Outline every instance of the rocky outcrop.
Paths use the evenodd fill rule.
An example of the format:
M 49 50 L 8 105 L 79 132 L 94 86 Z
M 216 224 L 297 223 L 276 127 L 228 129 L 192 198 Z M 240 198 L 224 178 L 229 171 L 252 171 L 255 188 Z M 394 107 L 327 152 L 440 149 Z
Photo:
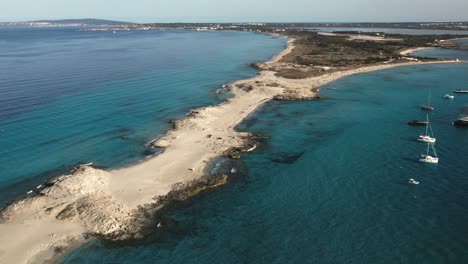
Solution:
M 225 157 L 227 157 L 233 159 L 240 159 L 242 151 L 243 152 L 247 152 L 251 151 L 257 147 L 260 143 L 259 140 L 264 139 L 268 139 L 269 137 L 262 135 L 258 133 L 249 133 L 245 136 L 241 137 L 242 139 L 242 144 L 239 146 L 235 146 L 228 149 L 223 153 Z
M 224 185 L 227 181 L 227 176 L 219 174 L 203 176 L 193 181 L 175 184 L 170 192 L 162 196 L 155 197 L 153 203 L 139 206 L 138 209 L 130 210 L 120 201 L 113 198 L 107 190 L 108 173 L 104 171 L 87 166 L 80 165 L 71 174 L 47 180 L 47 187 L 40 192 L 38 196 L 17 200 L 0 212 L 0 216 L 4 223 L 14 222 L 18 219 L 48 219 L 52 217 L 60 221 L 80 223 L 84 231 L 82 235 L 86 238 L 92 237 L 110 241 L 131 241 L 143 239 L 155 230 L 161 221 L 168 221 L 164 217 L 162 209 L 170 208 L 172 204 L 184 200 L 209 189 Z M 57 248 L 63 248 L 67 246 L 64 244 Z
M 285 91 L 281 94 L 274 96 L 274 100 L 287 101 L 308 101 L 318 99 L 320 98 L 319 90 L 317 89 L 312 89 L 304 91 L 305 90 L 294 90 L 290 89 Z
M 176 204 L 203 192 L 223 185 L 227 183 L 228 177 L 222 174 L 215 174 L 211 175 L 206 175 L 192 181 L 175 184 L 170 192 L 165 195 L 155 197 L 153 203 L 138 206 L 138 209 L 132 212 L 131 217 L 128 221 L 122 221 L 120 220 L 115 223 L 119 227 L 111 232 L 104 233 L 102 232 L 89 233 L 89 235 L 108 241 L 116 242 L 128 242 L 142 240 L 153 234 L 160 228 L 173 221 L 165 217 L 165 213 L 169 210 Z

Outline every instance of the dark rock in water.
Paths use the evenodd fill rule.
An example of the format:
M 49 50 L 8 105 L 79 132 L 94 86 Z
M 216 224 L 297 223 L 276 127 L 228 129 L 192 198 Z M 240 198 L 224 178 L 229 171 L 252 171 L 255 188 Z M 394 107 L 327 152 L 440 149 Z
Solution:
M 190 112 L 185 115 L 188 117 L 194 117 L 198 116 L 200 112 L 196 110 L 191 110 Z
M 142 154 L 144 156 L 151 156 L 159 152 L 159 151 L 156 150 L 158 149 L 145 149 Z
M 243 139 L 245 140 L 242 146 L 238 147 L 233 147 L 224 152 L 224 156 L 233 159 L 239 159 L 242 152 L 245 152 L 250 151 L 256 148 L 260 143 L 258 140 L 265 139 L 269 139 L 269 137 L 261 134 L 259 133 L 249 133 L 249 135 Z
M 304 153 L 304 150 L 303 152 L 292 154 L 288 154 L 286 153 L 282 154 L 280 158 L 277 158 L 271 159 L 273 162 L 287 164 L 292 164 L 296 162 Z
M 258 121 L 258 119 L 254 117 L 251 117 L 247 119 L 242 122 L 243 126 L 246 126 L 244 127 L 249 128 L 256 124 Z
M 224 155 L 229 158 L 234 159 L 239 159 L 241 155 L 242 152 L 245 152 L 255 147 L 255 146 L 259 143 L 253 140 L 251 140 L 247 142 L 241 147 L 235 147 L 231 148 L 226 151 L 225 151 Z
M 271 137 L 270 136 L 264 135 L 260 133 L 255 132 L 251 132 L 249 138 L 253 140 L 271 139 Z
M 260 63 L 251 63 L 250 66 L 255 69 L 260 70 L 262 69 L 262 66 L 261 68 Z
M 228 149 L 228 150 L 224 152 L 224 156 L 225 156 L 232 159 L 240 159 L 240 156 L 241 150 L 238 149 L 240 148 L 232 148 Z
M 175 130 L 176 128 L 177 130 L 177 121 L 175 120 L 169 120 L 168 122 L 171 126 L 171 128 Z
M 208 189 L 217 187 L 226 184 L 227 180 L 227 176 L 223 174 L 216 174 L 212 175 L 206 175 L 187 183 L 183 183 L 175 184 L 172 190 L 168 194 L 161 196 L 155 197 L 155 204 L 159 206 L 166 206 L 168 203 L 176 201 L 182 201 L 187 199 Z

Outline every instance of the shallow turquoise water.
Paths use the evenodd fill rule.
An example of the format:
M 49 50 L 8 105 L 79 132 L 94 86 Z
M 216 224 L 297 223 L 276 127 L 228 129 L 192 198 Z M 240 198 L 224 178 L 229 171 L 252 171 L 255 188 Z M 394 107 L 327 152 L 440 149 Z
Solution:
M 95 242 L 85 245 L 66 258 L 63 263 L 342 263 L 464 263 L 468 257 L 468 192 L 468 130 L 451 126 L 451 122 L 460 114 L 468 114 L 468 96 L 459 95 L 453 100 L 443 100 L 440 96 L 462 86 L 468 85 L 468 64 L 446 64 L 403 67 L 352 76 L 331 83 L 321 90 L 329 99 L 310 102 L 273 102 L 267 104 L 238 127 L 241 131 L 256 131 L 273 137 L 261 145 L 255 152 L 243 155 L 241 162 L 219 161 L 226 171 L 235 166 L 239 172 L 231 176 L 230 184 L 210 193 L 199 196 L 169 215 L 177 221 L 176 226 L 162 233 L 160 239 L 150 244 L 126 246 L 113 246 Z M 425 151 L 425 146 L 414 140 L 424 128 L 410 127 L 405 122 L 414 119 L 425 119 L 425 113 L 416 106 L 426 102 L 429 89 L 433 95 L 433 105 L 437 108 L 430 115 L 435 134 L 440 161 L 438 165 L 423 164 L 416 161 L 419 154 Z M 408 185 L 409 177 L 420 181 L 419 185 Z
M 286 39 L 257 34 L 238 32 L 143 31 L 131 32 L 78 32 L 77 28 L 55 29 L 26 28 L 22 29 L 0 29 L 0 205 L 36 186 L 46 178 L 70 170 L 66 166 L 82 162 L 92 162 L 96 165 L 106 167 L 125 166 L 155 153 L 144 145 L 168 128 L 167 120 L 182 118 L 189 108 L 219 103 L 224 98 L 216 95 L 215 91 L 224 83 L 253 76 L 257 73 L 248 65 L 253 62 L 268 60 L 284 48 Z

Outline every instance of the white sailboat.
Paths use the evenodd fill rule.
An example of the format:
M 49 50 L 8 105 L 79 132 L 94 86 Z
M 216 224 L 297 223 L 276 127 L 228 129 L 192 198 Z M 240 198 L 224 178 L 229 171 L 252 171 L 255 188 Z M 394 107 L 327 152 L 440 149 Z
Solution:
M 428 104 L 426 105 L 422 105 L 419 107 L 423 110 L 434 110 L 435 108 L 430 105 L 431 97 L 431 93 L 429 89 L 428 102 Z
M 437 156 L 436 149 L 435 151 L 434 143 L 427 143 L 427 149 L 426 154 L 422 154 L 419 160 L 420 162 L 436 164 L 438 163 L 439 159 Z M 430 155 L 430 150 L 432 150 L 432 155 Z
M 431 135 L 433 136 L 433 132 L 429 122 L 428 115 L 427 115 L 426 119 L 427 121 L 425 134 L 419 135 L 418 139 L 417 140 L 421 142 L 431 143 L 435 143 L 436 142 L 436 138 L 434 137 L 431 137 Z M 430 135 L 429 133 L 430 131 Z

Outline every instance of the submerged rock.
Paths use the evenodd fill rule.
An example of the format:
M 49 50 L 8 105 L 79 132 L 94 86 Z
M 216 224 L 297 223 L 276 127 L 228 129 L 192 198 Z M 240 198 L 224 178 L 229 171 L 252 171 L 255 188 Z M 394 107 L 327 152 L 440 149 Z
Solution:
M 223 154 L 226 157 L 233 159 L 240 159 L 242 151 L 243 152 L 248 152 L 253 150 L 261 143 L 257 140 L 268 139 L 269 139 L 269 137 L 261 134 L 259 133 L 248 133 L 247 136 L 243 136 L 243 142 L 240 146 L 232 147 L 226 150 Z
M 277 163 L 292 164 L 296 162 L 299 158 L 301 158 L 304 153 L 304 151 L 302 151 L 302 152 L 290 154 L 286 153 L 281 154 L 280 157 L 271 159 L 272 161 Z

